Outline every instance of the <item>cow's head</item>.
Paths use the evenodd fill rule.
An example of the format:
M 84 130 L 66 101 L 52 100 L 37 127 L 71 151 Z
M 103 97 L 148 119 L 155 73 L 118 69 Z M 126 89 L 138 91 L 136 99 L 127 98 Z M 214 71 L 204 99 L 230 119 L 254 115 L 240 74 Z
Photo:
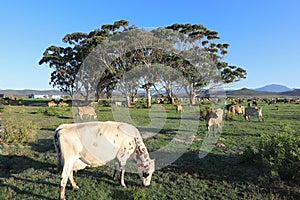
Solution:
M 215 109 L 210 109 L 206 116 L 206 120 L 208 120 L 212 118 L 218 118 L 218 116 Z
M 144 163 L 139 165 L 139 173 L 142 179 L 143 185 L 145 186 L 149 186 L 151 181 L 152 175 L 155 170 L 155 159 L 150 159 L 150 160 Z

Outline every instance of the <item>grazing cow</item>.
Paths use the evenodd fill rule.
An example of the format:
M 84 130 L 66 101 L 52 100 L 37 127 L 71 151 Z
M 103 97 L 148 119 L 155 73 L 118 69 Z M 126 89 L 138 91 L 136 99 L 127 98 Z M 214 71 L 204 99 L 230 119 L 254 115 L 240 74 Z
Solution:
M 65 102 L 61 101 L 58 105 L 60 107 L 68 107 L 69 105 Z
M 137 128 L 127 123 L 113 122 L 107 121 L 109 122 L 90 122 L 60 125 L 55 131 L 54 136 L 54 142 L 58 157 L 58 169 L 61 174 L 60 190 L 59 195 L 59 199 L 65 199 L 65 189 L 68 179 L 71 183 L 73 190 L 78 190 L 79 188 L 76 184 L 73 178 L 73 171 L 84 169 L 87 166 L 93 167 L 102 166 L 115 158 L 115 169 L 113 177 L 115 179 L 117 170 L 120 170 L 120 181 L 122 186 L 126 187 L 124 180 L 125 167 L 127 160 L 132 156 L 136 160 L 143 185 L 146 186 L 150 185 L 151 178 L 155 168 L 154 159 L 150 159 L 147 149 Z
M 183 112 L 184 111 L 182 105 L 178 104 L 176 106 L 176 112 Z
M 245 110 L 245 107 L 240 105 L 233 105 L 229 108 L 229 112 L 231 112 L 235 114 L 244 114 Z
M 90 106 L 81 106 L 83 107 L 78 107 L 77 109 L 77 113 L 76 111 L 75 116 L 79 117 L 77 116 L 81 117 L 79 118 L 83 120 L 83 116 L 86 115 L 91 119 L 92 119 L 92 118 L 96 120 L 97 119 L 97 115 L 94 108 Z
M 218 128 L 218 133 L 220 134 L 222 130 L 222 126 L 223 116 L 224 111 L 220 108 L 216 109 L 211 109 L 207 114 L 205 118 L 206 118 L 206 126 L 209 133 L 211 129 L 211 127 L 213 127 L 217 126 Z
M 116 107 L 122 107 L 122 102 L 115 102 Z
M 260 121 L 260 120 L 264 121 L 264 119 L 262 113 L 262 107 L 251 107 L 249 106 L 245 108 L 245 119 L 248 121 L 250 121 L 250 116 L 256 116 L 258 117 L 258 121 Z
M 48 107 L 56 107 L 57 105 L 54 101 L 50 101 L 49 103 L 48 101 Z
M 277 103 L 276 99 L 272 99 L 268 104 L 268 105 L 272 104 L 276 104 Z

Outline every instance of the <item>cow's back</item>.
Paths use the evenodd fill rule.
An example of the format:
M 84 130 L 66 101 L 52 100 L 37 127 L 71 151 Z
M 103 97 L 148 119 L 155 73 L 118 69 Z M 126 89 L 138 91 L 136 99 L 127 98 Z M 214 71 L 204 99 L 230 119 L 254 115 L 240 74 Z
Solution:
M 65 143 L 69 143 L 71 139 L 78 145 L 75 147 L 71 144 L 67 144 L 72 148 L 76 148 L 76 151 L 83 160 L 83 161 L 89 165 L 103 165 L 108 162 L 115 158 L 120 149 L 135 145 L 134 144 L 135 138 L 141 138 L 139 131 L 133 126 L 125 123 L 117 122 L 87 122 L 83 123 L 72 124 L 60 126 L 62 128 L 61 133 L 68 141 Z M 83 148 L 78 148 L 78 146 Z

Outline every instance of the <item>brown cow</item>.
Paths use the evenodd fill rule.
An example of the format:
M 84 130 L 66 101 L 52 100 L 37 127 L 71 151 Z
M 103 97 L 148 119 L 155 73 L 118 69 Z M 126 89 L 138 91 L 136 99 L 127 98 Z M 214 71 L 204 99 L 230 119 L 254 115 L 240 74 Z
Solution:
M 184 111 L 182 105 L 178 104 L 176 106 L 176 112 L 183 112 Z

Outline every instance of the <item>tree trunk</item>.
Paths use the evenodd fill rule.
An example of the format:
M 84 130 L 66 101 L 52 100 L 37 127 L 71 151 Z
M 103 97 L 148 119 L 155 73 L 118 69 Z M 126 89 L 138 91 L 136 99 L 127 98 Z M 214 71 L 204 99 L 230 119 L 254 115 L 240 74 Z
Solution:
M 150 88 L 148 88 L 146 89 L 147 93 L 147 107 L 150 108 L 151 106 L 151 97 Z
M 176 104 L 175 99 L 172 95 L 170 98 L 170 102 L 173 106 L 174 105 Z
M 130 108 L 131 106 L 131 100 L 130 95 L 126 95 L 126 97 L 127 107 Z

